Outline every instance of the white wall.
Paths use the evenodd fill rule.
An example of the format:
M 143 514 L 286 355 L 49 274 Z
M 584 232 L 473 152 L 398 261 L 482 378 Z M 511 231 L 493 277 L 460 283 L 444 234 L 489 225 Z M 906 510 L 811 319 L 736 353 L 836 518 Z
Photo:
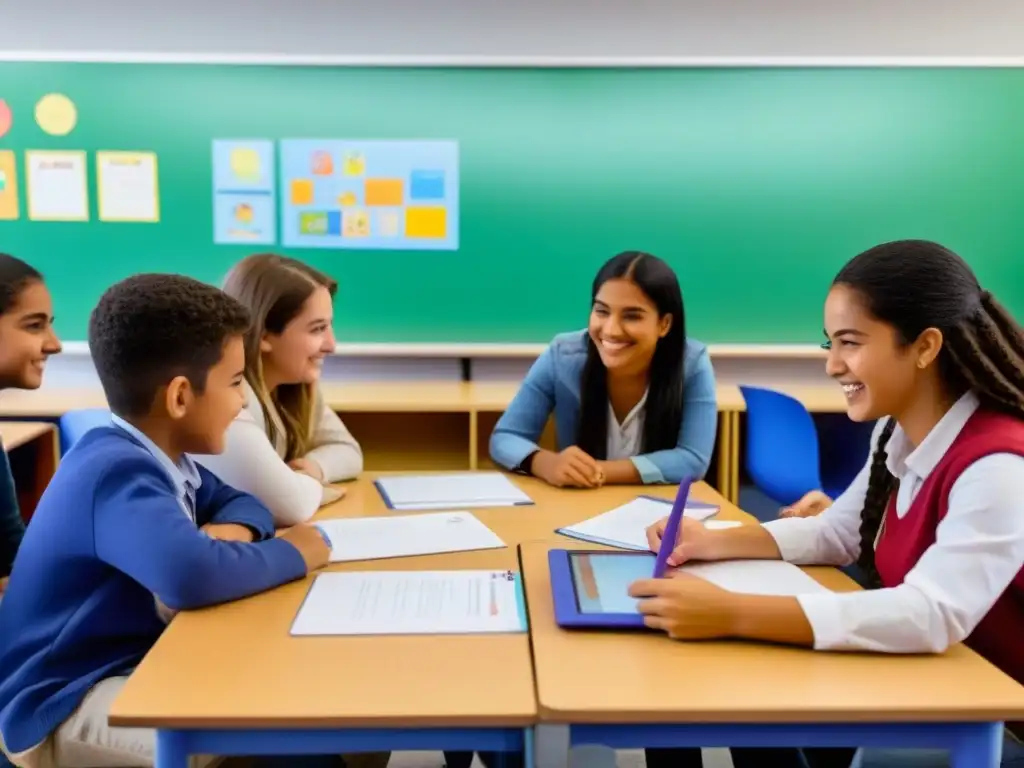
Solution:
M 752 59 L 769 63 L 810 57 L 829 59 L 949 59 L 988 61 L 994 58 L 1024 57 L 1024 2 L 1013 0 L 777 0 L 373 0 L 366 2 L 319 0 L 159 0 L 31 0 L 0 0 L 0 58 L 27 51 L 69 56 L 110 53 L 373 57 L 485 57 L 512 60 L 539 56 L 563 60 L 681 57 L 691 59 Z M 325 374 L 330 378 L 459 378 L 457 360 L 392 360 L 351 358 L 334 360 Z M 720 380 L 770 384 L 779 381 L 823 381 L 820 361 L 730 359 L 714 361 Z M 46 386 L 78 386 L 96 381 L 87 355 L 65 355 L 51 364 Z M 486 379 L 520 377 L 530 360 L 477 360 L 475 375 Z
M 1024 4 L 1016 0 L 651 0 L 288 0 L 61 0 L 0 0 L 0 50 L 191 52 L 427 56 L 467 55 L 588 57 L 685 56 L 714 57 L 1004 57 L 1024 55 Z

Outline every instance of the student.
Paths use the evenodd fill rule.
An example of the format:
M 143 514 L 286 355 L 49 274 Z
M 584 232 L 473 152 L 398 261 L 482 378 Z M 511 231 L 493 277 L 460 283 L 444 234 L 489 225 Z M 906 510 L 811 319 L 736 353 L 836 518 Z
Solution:
M 201 456 L 196 459 L 226 482 L 261 499 L 271 511 L 278 526 L 285 526 L 309 519 L 323 504 L 339 499 L 342 493 L 328 484 L 355 478 L 364 468 L 361 448 L 317 389 L 325 357 L 334 352 L 335 342 L 332 328 L 335 281 L 297 260 L 272 254 L 258 254 L 239 261 L 226 278 L 223 290 L 249 308 L 254 323 L 246 335 L 245 407 L 228 430 L 226 451 L 219 456 Z
M 708 469 L 717 429 L 716 382 L 705 346 L 686 336 L 683 301 L 676 275 L 665 262 L 648 253 L 628 251 L 611 258 L 599 271 L 592 287 L 592 305 L 588 330 L 558 335 L 534 364 L 514 399 L 498 422 L 490 442 L 491 457 L 501 466 L 535 475 L 552 485 L 591 488 L 607 484 L 677 483 L 686 475 L 699 480 Z M 543 450 L 537 444 L 552 412 L 557 430 L 558 452 Z
M 242 598 L 299 578 L 327 563 L 330 548 L 316 527 L 299 525 L 276 539 L 270 511 L 254 498 L 229 487 L 188 459 L 188 452 L 215 454 L 223 448 L 225 431 L 242 406 L 243 340 L 249 319 L 244 307 L 212 286 L 176 275 L 138 275 L 116 284 L 102 296 L 89 321 L 89 345 L 112 415 L 112 425 L 92 430 L 63 458 L 27 529 L 0 612 L 0 747 L 15 764 L 24 767 L 154 765 L 155 731 L 109 727 L 107 711 L 132 670 L 155 643 L 172 613 Z
M 31 266 L 12 256 L 0 253 L 0 388 L 38 389 L 41 385 L 46 359 L 62 350 L 53 328 L 52 301 L 41 274 Z M 24 533 L 24 525 L 20 512 L 14 483 L 6 452 L 0 444 L 0 598 L 4 593 L 13 562 Z
M 679 639 L 734 637 L 805 646 L 820 650 L 851 650 L 896 653 L 941 652 L 961 640 L 1007 674 L 1024 684 L 1024 479 L 1024 331 L 989 292 L 981 289 L 967 264 L 948 249 L 930 242 L 903 241 L 879 245 L 854 258 L 838 273 L 825 304 L 827 371 L 846 391 L 848 415 L 856 421 L 881 419 L 872 438 L 873 455 L 850 487 L 821 514 L 714 532 L 685 520 L 672 561 L 777 558 L 801 564 L 846 565 L 857 561 L 874 590 L 789 597 L 747 596 L 726 592 L 697 577 L 644 580 L 631 586 L 649 625 Z M 1024 749 L 1010 737 L 1004 748 L 1004 766 L 1024 759 Z M 663 522 L 647 531 L 652 547 L 659 545 Z

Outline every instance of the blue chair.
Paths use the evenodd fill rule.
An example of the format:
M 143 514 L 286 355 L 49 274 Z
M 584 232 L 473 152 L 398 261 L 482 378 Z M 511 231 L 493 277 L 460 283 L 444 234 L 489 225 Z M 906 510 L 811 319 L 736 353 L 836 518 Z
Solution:
M 88 431 L 96 427 L 109 426 L 111 417 L 110 410 L 103 408 L 86 408 L 69 411 L 60 417 L 58 424 L 60 434 L 61 448 L 62 455 L 67 453 Z
M 821 490 L 834 499 L 846 489 L 864 463 L 867 454 L 870 431 L 851 432 L 849 439 L 844 434 L 843 445 L 830 453 L 837 458 L 824 468 L 819 450 L 819 434 L 813 418 L 800 401 L 771 389 L 746 386 L 739 386 L 747 407 L 747 428 L 745 438 L 745 466 L 757 488 L 783 506 L 794 503 L 811 490 Z

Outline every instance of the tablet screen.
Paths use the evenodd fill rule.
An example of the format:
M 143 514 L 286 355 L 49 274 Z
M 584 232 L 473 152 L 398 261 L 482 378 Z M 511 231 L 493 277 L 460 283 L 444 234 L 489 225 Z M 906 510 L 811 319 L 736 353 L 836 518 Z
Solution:
M 573 584 L 580 613 L 589 614 L 604 613 L 637 614 L 636 599 L 629 596 L 628 589 L 633 582 L 642 579 L 651 578 L 656 557 L 652 554 L 636 553 L 570 552 Z

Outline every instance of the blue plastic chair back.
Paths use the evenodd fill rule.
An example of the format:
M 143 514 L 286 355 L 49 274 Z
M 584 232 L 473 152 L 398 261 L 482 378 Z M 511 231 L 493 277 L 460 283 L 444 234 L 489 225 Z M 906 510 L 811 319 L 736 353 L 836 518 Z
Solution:
M 59 425 L 62 455 L 67 453 L 87 432 L 96 427 L 109 426 L 111 417 L 110 410 L 103 408 L 88 408 L 69 411 L 59 418 Z
M 757 387 L 739 386 L 747 407 L 747 425 L 745 445 L 745 466 L 756 486 L 764 493 L 782 505 L 793 504 L 809 491 L 821 488 L 818 435 L 812 416 L 798 400 L 777 391 Z

